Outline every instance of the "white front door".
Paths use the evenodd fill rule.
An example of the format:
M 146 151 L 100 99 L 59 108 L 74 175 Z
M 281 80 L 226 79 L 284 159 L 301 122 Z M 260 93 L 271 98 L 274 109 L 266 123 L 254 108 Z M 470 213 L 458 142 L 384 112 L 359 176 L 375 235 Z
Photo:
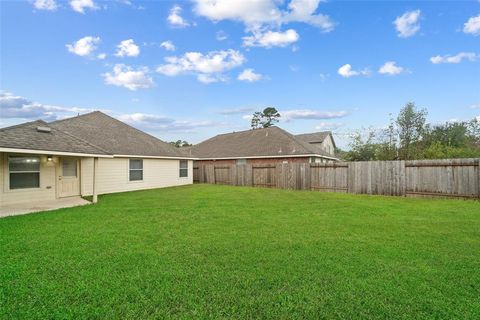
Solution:
M 59 197 L 65 197 L 76 196 L 80 195 L 79 162 L 78 158 L 60 158 L 60 172 L 58 177 L 59 181 Z

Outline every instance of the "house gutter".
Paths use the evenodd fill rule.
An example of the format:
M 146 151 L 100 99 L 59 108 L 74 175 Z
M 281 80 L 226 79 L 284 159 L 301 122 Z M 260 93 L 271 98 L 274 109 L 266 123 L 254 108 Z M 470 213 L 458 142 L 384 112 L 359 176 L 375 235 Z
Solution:
M 51 155 L 68 156 L 89 157 L 109 158 L 113 158 L 113 155 L 101 154 L 78 153 L 72 152 L 63 152 L 59 151 L 43 150 L 26 149 L 14 148 L 10 148 L 0 147 L 0 152 L 18 153 L 37 154 L 46 154 Z
M 186 157 L 188 156 L 183 157 L 179 157 L 159 156 L 155 156 L 135 155 L 118 155 L 116 154 L 112 156 L 115 158 L 134 158 L 153 159 L 164 159 L 183 160 L 200 160 L 199 158 L 195 157 Z
M 205 158 L 201 157 L 195 160 L 224 160 L 245 159 L 254 159 L 263 158 L 261 159 L 268 158 L 283 158 L 304 157 L 318 157 L 327 159 L 340 161 L 340 159 L 333 157 L 326 156 L 317 154 L 302 154 L 298 155 L 287 155 L 265 156 L 245 156 L 227 157 Z

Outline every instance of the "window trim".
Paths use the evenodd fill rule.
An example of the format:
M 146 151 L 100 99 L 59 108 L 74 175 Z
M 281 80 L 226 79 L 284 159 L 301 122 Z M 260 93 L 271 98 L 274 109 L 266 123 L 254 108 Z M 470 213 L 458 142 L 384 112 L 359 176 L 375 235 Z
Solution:
M 41 189 L 41 163 L 42 159 L 40 155 L 5 155 L 6 167 L 6 178 L 7 176 L 6 186 L 8 191 L 17 192 L 27 191 L 32 190 L 37 190 Z M 11 188 L 11 174 L 13 173 L 38 173 L 38 187 L 16 188 Z M 16 158 L 14 157 L 21 158 L 37 158 L 39 162 L 39 167 L 38 171 L 16 171 L 12 172 L 10 169 L 10 158 Z
M 62 158 L 61 161 L 61 166 L 60 168 L 61 172 L 61 176 L 65 178 L 79 178 L 79 160 L 75 158 Z M 74 161 L 75 163 L 75 167 L 74 165 L 75 171 L 75 175 L 71 176 L 65 175 L 64 168 L 65 160 L 70 161 Z
M 188 160 L 182 159 L 180 160 L 179 161 L 179 178 L 180 178 L 184 179 L 189 177 L 189 165 Z M 182 170 L 186 171 L 186 175 L 184 176 L 182 176 Z M 186 162 L 186 167 L 183 167 L 182 169 L 182 160 L 185 164 Z
M 143 182 L 144 180 L 144 172 L 143 159 L 134 158 L 130 158 L 128 162 L 128 182 L 130 183 Z M 142 178 L 133 180 L 131 178 L 131 171 L 141 171 L 142 173 Z M 141 169 L 132 169 L 130 168 L 130 164 L 132 160 L 135 161 L 141 161 Z

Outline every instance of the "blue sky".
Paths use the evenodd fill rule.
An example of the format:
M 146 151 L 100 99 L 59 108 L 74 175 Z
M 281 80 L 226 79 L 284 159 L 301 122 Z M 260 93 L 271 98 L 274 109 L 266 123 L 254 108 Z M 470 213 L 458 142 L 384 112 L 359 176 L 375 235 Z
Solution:
M 183 139 L 196 143 L 219 133 L 249 129 L 249 115 L 268 106 L 275 106 L 283 116 L 280 126 L 294 133 L 334 130 L 341 146 L 346 146 L 345 134 L 360 128 L 385 126 L 391 113 L 396 114 L 406 102 L 413 101 L 429 110 L 428 122 L 435 123 L 454 119 L 465 120 L 480 116 L 480 1 L 384 1 L 250 0 L 237 1 L 225 0 L 164 1 L 33 0 L 29 1 L 1 1 L 0 127 L 40 118 L 51 120 L 99 109 L 165 140 Z

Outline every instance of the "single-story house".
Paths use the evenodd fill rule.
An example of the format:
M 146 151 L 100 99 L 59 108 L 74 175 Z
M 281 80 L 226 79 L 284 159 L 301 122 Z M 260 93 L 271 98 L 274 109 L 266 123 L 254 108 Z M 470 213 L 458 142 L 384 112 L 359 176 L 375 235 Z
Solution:
M 237 164 L 282 163 L 324 163 L 338 161 L 335 155 L 335 144 L 331 132 L 322 132 L 303 135 L 293 135 L 278 127 L 273 126 L 266 128 L 249 130 L 218 135 L 191 147 L 186 148 L 189 154 L 197 158 L 196 164 L 200 165 L 209 164 Z
M 93 196 L 95 202 L 98 194 L 102 194 L 181 185 L 192 184 L 192 157 L 175 147 L 103 113 L 96 111 L 87 114 L 48 123 L 40 120 L 0 129 L 0 203 L 7 205 L 57 199 L 62 197 Z

